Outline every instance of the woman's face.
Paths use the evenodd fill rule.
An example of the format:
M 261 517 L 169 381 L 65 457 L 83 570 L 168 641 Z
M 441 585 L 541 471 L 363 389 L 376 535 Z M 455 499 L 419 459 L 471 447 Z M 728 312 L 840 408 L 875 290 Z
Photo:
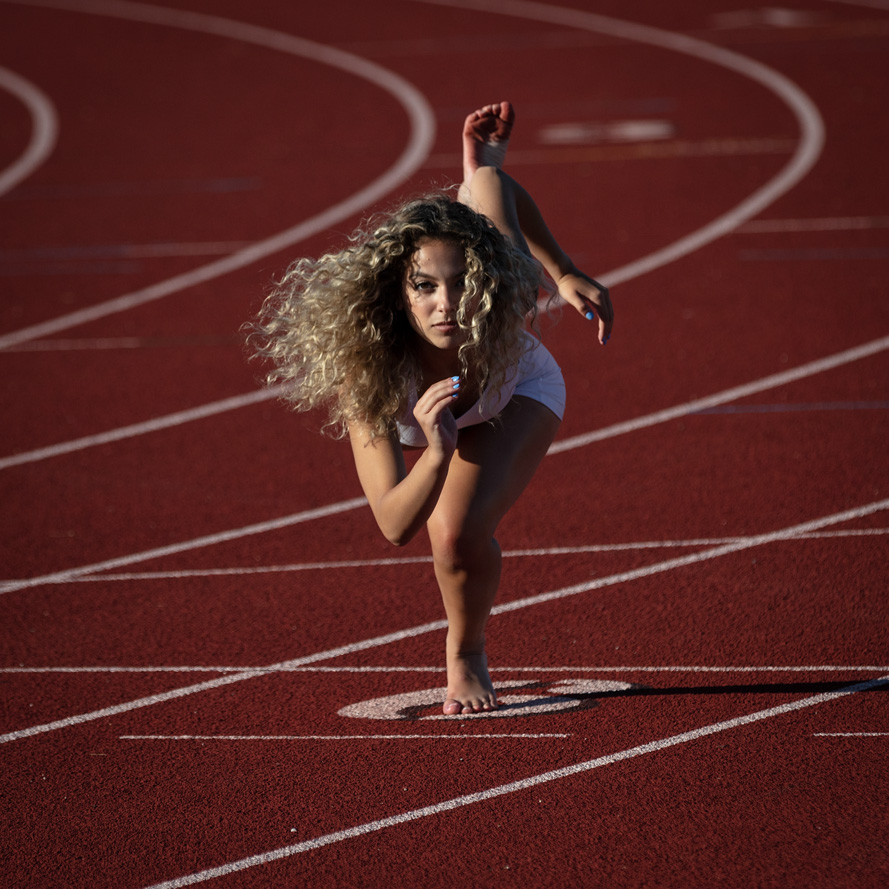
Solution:
M 457 324 L 457 312 L 465 287 L 465 261 L 463 249 L 458 242 L 448 239 L 425 239 L 420 241 L 407 266 L 402 290 L 403 306 L 412 328 L 423 341 L 439 349 L 448 350 L 458 349 L 466 340 L 466 333 Z

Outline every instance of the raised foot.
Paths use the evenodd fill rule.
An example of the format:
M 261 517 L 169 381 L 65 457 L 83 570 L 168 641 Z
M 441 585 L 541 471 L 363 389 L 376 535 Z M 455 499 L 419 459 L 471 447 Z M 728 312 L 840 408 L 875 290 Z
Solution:
M 503 101 L 484 106 L 467 116 L 464 123 L 463 134 L 463 154 L 464 186 L 468 186 L 475 171 L 481 166 L 493 166 L 501 169 L 505 158 L 508 142 L 515 118 L 515 113 L 509 101 Z
M 444 715 L 465 715 L 494 711 L 497 707 L 496 694 L 488 672 L 486 654 L 475 654 L 448 655 L 448 689 L 443 709 Z

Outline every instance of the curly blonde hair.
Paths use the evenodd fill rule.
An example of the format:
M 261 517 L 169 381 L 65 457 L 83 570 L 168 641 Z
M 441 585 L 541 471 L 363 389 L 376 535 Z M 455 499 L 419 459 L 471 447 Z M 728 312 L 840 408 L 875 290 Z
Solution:
M 421 240 L 450 239 L 462 246 L 466 263 L 465 286 L 457 314 L 458 325 L 468 334 L 458 353 L 462 377 L 470 375 L 486 398 L 494 398 L 529 345 L 522 332 L 528 319 L 534 320 L 542 278 L 539 263 L 513 246 L 488 219 L 442 193 L 410 201 L 391 214 L 370 221 L 351 236 L 349 247 L 314 260 L 302 258 L 293 263 L 265 300 L 257 319 L 248 325 L 248 343 L 256 356 L 270 359 L 274 367 L 265 375 L 268 385 L 283 384 L 283 396 L 297 411 L 326 406 L 330 414 L 325 430 L 341 438 L 350 419 L 366 423 L 377 436 L 390 435 L 422 380 L 415 335 L 401 306 L 406 270 Z

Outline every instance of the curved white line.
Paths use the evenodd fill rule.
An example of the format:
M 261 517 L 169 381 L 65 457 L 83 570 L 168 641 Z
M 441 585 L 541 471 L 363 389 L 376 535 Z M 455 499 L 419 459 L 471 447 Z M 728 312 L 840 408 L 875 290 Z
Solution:
M 824 140 L 824 128 L 818 111 L 802 90 L 782 75 L 756 61 L 697 39 L 655 28 L 575 10 L 515 0 L 417 0 L 438 5 L 458 6 L 536 19 L 599 32 L 688 54 L 733 70 L 760 83 L 784 100 L 797 118 L 803 135 L 792 159 L 779 174 L 737 206 L 702 228 L 651 254 L 600 276 L 601 280 L 611 286 L 653 270 L 688 254 L 734 229 L 787 191 L 806 174 L 819 156 Z M 116 440 L 136 431 L 139 425 L 11 456 L 0 464 L 0 469 L 90 446 L 92 440 Z M 181 276 L 158 285 L 164 292 L 152 293 L 152 287 L 111 302 L 120 304 L 109 310 L 118 311 L 130 307 L 127 301 L 135 297 L 140 301 L 156 298 L 184 286 Z M 595 431 L 555 446 L 556 450 L 567 450 L 597 439 L 600 433 Z M 126 9 L 138 9 L 142 20 L 153 20 L 159 14 L 155 7 L 127 3 Z M 117 9 L 121 4 L 112 0 L 94 0 L 89 7 Z M 18 332 L 26 339 L 46 333 L 39 326 Z M 37 0 L 43 4 L 69 9 L 72 4 L 64 0 Z M 213 269 L 213 275 L 225 273 L 218 268 L 229 260 L 222 260 L 203 269 Z M 186 18 L 203 22 L 207 17 L 191 14 L 181 14 Z M 65 316 L 73 325 L 81 313 Z M 0 337 L 0 349 L 13 344 Z M 144 428 L 161 428 L 159 424 L 149 421 Z M 241 257 L 246 250 L 232 256 Z M 222 20 L 229 28 L 232 23 Z
M 39 88 L 19 75 L 4 67 L 0 67 L 0 88 L 12 94 L 26 106 L 30 114 L 32 122 L 31 139 L 25 151 L 15 162 L 0 173 L 0 195 L 7 193 L 45 162 L 56 146 L 58 135 L 58 118 L 53 103 Z
M 692 56 L 738 73 L 758 83 L 781 99 L 793 113 L 800 128 L 800 140 L 792 158 L 776 176 L 736 206 L 701 228 L 646 256 L 597 277 L 610 288 L 682 258 L 730 232 L 768 206 L 798 183 L 810 170 L 820 155 L 825 139 L 823 120 L 815 105 L 799 87 L 782 74 L 762 63 L 740 54 L 689 36 L 653 27 L 573 9 L 524 0 L 413 0 L 433 5 L 450 6 L 547 22 L 603 34 Z
M 385 173 L 351 196 L 298 224 L 219 260 L 114 299 L 0 336 L 0 350 L 24 341 L 57 332 L 138 306 L 229 273 L 286 248 L 334 225 L 345 218 L 362 211 L 410 177 L 422 164 L 430 152 L 435 133 L 434 113 L 423 95 L 411 84 L 393 72 L 350 53 L 271 29 L 215 16 L 118 0 L 31 0 L 23 5 L 47 7 L 118 18 L 193 31 L 228 38 L 301 57 L 342 70 L 373 83 L 393 96 L 407 113 L 411 129 L 408 143 L 399 158 Z M 20 0 L 0 0 L 4 2 L 24 2 Z
M 490 3 L 454 0 L 446 4 L 470 6 L 474 8 L 520 10 L 514 14 L 562 22 L 691 54 L 747 74 L 765 85 L 773 87 L 793 108 L 803 132 L 800 148 L 781 174 L 733 210 L 701 229 L 667 247 L 610 274 L 609 284 L 620 274 L 640 274 L 681 255 L 690 252 L 692 242 L 699 247 L 743 221 L 752 210 L 777 197 L 780 189 L 786 190 L 808 171 L 820 151 L 824 136 L 820 115 L 802 91 L 781 75 L 755 61 L 689 37 L 645 26 L 572 10 L 516 0 Z M 556 453 L 677 418 L 704 406 L 708 407 L 773 387 L 889 348 L 889 337 L 795 369 L 787 374 L 779 374 L 640 418 L 555 443 L 549 453 Z M 93 565 L 32 579 L 3 584 L 0 591 L 86 574 L 99 568 Z M 63 452 L 64 444 L 7 458 L 10 466 Z M 325 507 L 338 512 L 347 503 L 356 508 L 361 502 L 361 497 Z M 178 545 L 190 549 L 214 539 L 211 535 Z M 143 560 L 145 554 L 133 554 L 113 563 L 128 564 Z M 282 522 L 303 521 L 303 512 L 273 521 Z M 120 3 L 97 1 L 90 5 L 117 8 Z M 127 8 L 136 7 L 154 12 L 156 8 L 126 3 Z M 102 437 L 112 441 L 124 437 L 111 432 Z M 242 531 L 250 534 L 261 523 Z M 176 423 L 186 421 L 177 414 Z M 101 567 L 106 570 L 112 566 L 103 563 Z M 63 0 L 53 5 L 67 5 Z M 436 0 L 419 0 L 423 2 L 440 2 Z M 238 534 L 237 529 L 225 534 Z

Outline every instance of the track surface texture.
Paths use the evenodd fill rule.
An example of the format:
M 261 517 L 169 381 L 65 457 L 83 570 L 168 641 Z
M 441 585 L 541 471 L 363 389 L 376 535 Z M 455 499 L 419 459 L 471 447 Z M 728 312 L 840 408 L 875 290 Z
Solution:
M 510 0 L 187 1 L 171 6 L 99 0 L 0 1 L 0 411 L 2 802 L 0 885 L 33 889 L 328 887 L 882 887 L 889 883 L 889 685 L 889 302 L 888 3 L 790 0 L 780 8 L 705 0 L 539 3 Z M 495 716 L 442 718 L 444 619 L 424 537 L 397 551 L 383 541 L 361 496 L 348 445 L 319 436 L 317 418 L 291 414 L 260 388 L 237 331 L 291 259 L 335 248 L 367 213 L 457 180 L 462 117 L 481 104 L 507 97 L 519 112 L 506 167 L 532 192 L 569 255 L 611 287 L 618 322 L 606 349 L 572 312 L 543 328 L 568 382 L 568 411 L 553 450 L 497 535 L 507 558 L 488 647 L 503 706 Z

